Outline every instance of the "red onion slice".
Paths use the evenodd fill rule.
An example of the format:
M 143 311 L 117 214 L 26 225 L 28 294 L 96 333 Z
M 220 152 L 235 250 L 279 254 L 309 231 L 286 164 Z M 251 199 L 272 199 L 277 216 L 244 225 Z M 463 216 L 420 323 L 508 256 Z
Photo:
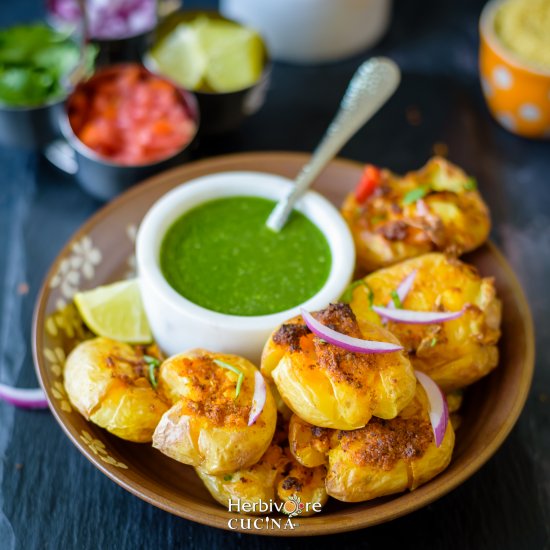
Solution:
M 419 371 L 415 371 L 416 378 L 425 390 L 429 401 L 430 407 L 429 415 L 431 424 L 433 429 L 436 447 L 440 446 L 445 435 L 449 419 L 449 415 L 446 397 L 436 383 L 427 375 Z
M 414 269 L 409 275 L 404 278 L 397 288 L 396 292 L 402 304 L 408 295 L 414 283 L 417 273 L 417 269 Z M 390 300 L 387 307 L 391 309 L 397 309 L 394 304 L 393 300 Z
M 264 408 L 267 396 L 267 388 L 263 376 L 259 371 L 255 371 L 254 378 L 254 392 L 252 400 L 252 405 L 249 416 L 248 426 L 252 426 L 256 421 Z
M 399 351 L 404 347 L 392 343 L 376 341 L 371 341 L 357 338 L 342 334 L 324 325 L 318 321 L 308 312 L 301 308 L 301 314 L 306 324 L 310 330 L 320 338 L 333 345 L 354 353 L 385 353 Z
M 393 309 L 389 307 L 373 306 L 372 309 L 382 317 L 399 323 L 416 324 L 436 324 L 456 319 L 463 315 L 464 309 L 457 312 L 431 312 L 402 309 Z
M 423 199 L 420 199 L 416 201 L 416 211 L 419 216 L 424 217 L 428 215 L 429 213 L 428 207 Z
M 33 389 L 24 389 L 14 388 L 6 385 L 0 384 L 0 399 L 18 407 L 30 409 L 43 409 L 49 407 L 43 390 L 39 388 Z

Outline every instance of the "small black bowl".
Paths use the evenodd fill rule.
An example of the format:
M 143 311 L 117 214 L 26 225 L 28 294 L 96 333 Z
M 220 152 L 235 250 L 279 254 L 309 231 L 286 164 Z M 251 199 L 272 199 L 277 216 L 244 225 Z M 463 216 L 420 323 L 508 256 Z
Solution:
M 217 135 L 237 129 L 246 118 L 259 110 L 264 103 L 266 94 L 270 84 L 272 64 L 264 40 L 262 39 L 264 51 L 264 66 L 261 77 L 252 85 L 243 89 L 230 92 L 213 92 L 200 90 L 191 92 L 196 96 L 201 115 L 201 126 L 198 135 Z M 169 16 L 157 27 L 155 41 L 161 40 L 183 22 L 190 21 L 203 14 L 209 18 L 232 22 L 241 26 L 240 23 L 224 17 L 216 11 L 193 11 L 177 11 Z M 144 64 L 151 72 L 162 74 L 157 70 L 156 65 L 148 52 L 144 58 Z M 170 74 L 162 76 L 170 78 Z
M 110 200 L 134 184 L 155 174 L 180 164 L 190 158 L 190 154 L 200 125 L 199 109 L 195 98 L 191 93 L 181 89 L 171 83 L 178 91 L 184 106 L 195 125 L 195 132 L 191 139 L 177 151 L 168 156 L 147 164 L 131 165 L 121 164 L 103 157 L 83 143 L 74 132 L 69 121 L 68 108 L 64 109 L 59 119 L 59 125 L 65 142 L 57 142 L 57 153 L 68 156 L 63 162 L 56 161 L 56 151 L 50 150 L 47 156 L 58 168 L 73 174 L 81 187 L 91 195 L 101 200 Z M 114 70 L 126 64 L 120 64 L 100 69 L 103 73 L 109 70 Z M 69 108 L 71 98 L 69 97 L 66 104 Z
M 39 106 L 23 107 L 13 107 L 0 104 L 0 145 L 28 149 L 41 149 L 59 136 L 58 120 L 60 115 L 63 112 L 65 97 Z

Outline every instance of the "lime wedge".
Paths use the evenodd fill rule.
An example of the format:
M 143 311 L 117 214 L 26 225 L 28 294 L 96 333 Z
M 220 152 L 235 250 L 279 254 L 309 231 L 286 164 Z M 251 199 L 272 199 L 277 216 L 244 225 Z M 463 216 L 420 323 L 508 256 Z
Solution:
M 198 34 L 194 28 L 187 24 L 180 24 L 156 46 L 151 50 L 151 57 L 158 71 L 167 76 L 185 88 L 193 90 L 200 87 L 207 64 L 207 58 L 201 46 Z
M 99 287 L 90 291 L 80 292 L 75 295 L 74 300 L 79 312 L 89 329 L 97 335 L 132 344 L 152 342 L 152 336 L 142 303 L 141 296 L 137 279 L 133 279 Z
M 264 60 L 264 47 L 261 39 L 255 31 L 225 21 L 209 21 L 208 24 L 198 24 L 196 28 L 201 46 L 207 57 L 207 64 L 204 78 L 206 86 L 216 92 L 229 92 L 243 89 L 252 85 L 259 79 L 262 73 Z

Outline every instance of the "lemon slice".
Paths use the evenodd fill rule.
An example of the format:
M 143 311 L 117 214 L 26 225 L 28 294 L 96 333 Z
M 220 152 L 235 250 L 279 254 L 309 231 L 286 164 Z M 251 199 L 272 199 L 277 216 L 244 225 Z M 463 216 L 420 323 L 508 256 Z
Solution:
M 207 63 L 207 56 L 203 50 L 195 28 L 187 24 L 180 24 L 163 40 L 151 51 L 151 57 L 158 71 L 166 75 L 185 88 L 193 90 L 201 86 Z
M 142 303 L 141 296 L 137 279 L 133 279 L 99 287 L 93 290 L 77 293 L 74 297 L 74 301 L 79 312 L 89 329 L 97 335 L 132 344 L 147 343 L 152 342 L 152 336 Z

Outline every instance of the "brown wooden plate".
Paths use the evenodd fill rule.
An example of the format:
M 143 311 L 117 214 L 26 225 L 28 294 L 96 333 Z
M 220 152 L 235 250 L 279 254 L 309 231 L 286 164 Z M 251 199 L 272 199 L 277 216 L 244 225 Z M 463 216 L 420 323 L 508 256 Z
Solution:
M 62 371 L 65 357 L 76 342 L 85 336 L 85 330 L 71 303 L 75 290 L 87 290 L 134 274 L 134 239 L 137 226 L 148 209 L 159 197 L 175 186 L 202 175 L 223 171 L 240 170 L 263 171 L 294 177 L 308 159 L 308 155 L 296 153 L 250 153 L 213 158 L 189 164 L 161 174 L 130 190 L 100 210 L 77 231 L 58 256 L 47 275 L 36 305 L 33 330 L 33 347 L 36 370 L 56 419 L 77 448 L 100 470 L 131 493 L 160 508 L 179 516 L 211 526 L 227 529 L 229 519 L 236 517 L 213 500 L 191 468 L 173 461 L 146 444 L 135 444 L 119 439 L 84 419 L 70 404 L 63 387 Z M 462 483 L 482 466 L 500 446 L 516 422 L 528 394 L 534 367 L 534 337 L 531 315 L 521 287 L 507 262 L 493 244 L 488 243 L 465 259 L 478 267 L 483 276 L 494 275 L 499 295 L 503 302 L 503 334 L 500 345 L 501 359 L 498 369 L 466 391 L 461 428 L 457 432 L 455 452 L 450 466 L 436 478 L 414 491 L 364 503 L 346 504 L 331 499 L 319 515 L 299 519 L 299 526 L 294 530 L 255 530 L 246 532 L 274 535 L 320 535 L 362 528 L 390 520 L 413 511 L 437 499 Z M 317 181 L 315 188 L 338 205 L 359 180 L 362 164 L 340 159 L 332 162 Z

